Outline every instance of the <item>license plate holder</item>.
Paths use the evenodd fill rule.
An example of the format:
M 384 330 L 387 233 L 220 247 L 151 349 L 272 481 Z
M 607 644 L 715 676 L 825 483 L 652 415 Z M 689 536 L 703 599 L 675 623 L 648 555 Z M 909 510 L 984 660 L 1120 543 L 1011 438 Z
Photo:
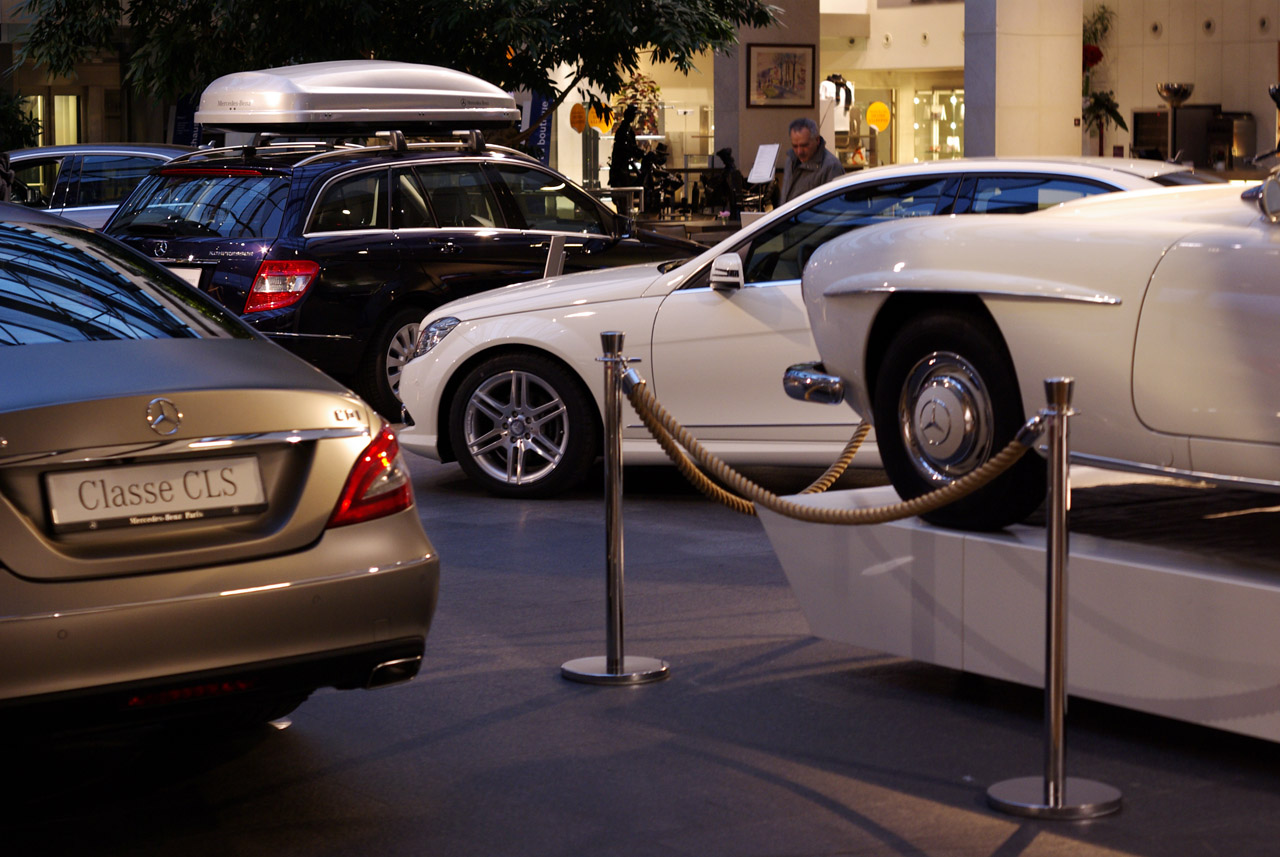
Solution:
M 55 533 L 193 522 L 210 518 L 253 515 L 265 510 L 267 505 L 257 458 L 252 456 L 149 463 L 45 473 L 45 484 L 50 523 Z
M 171 264 L 166 266 L 171 272 L 179 276 L 194 288 L 200 289 L 204 268 L 196 266 L 173 265 Z

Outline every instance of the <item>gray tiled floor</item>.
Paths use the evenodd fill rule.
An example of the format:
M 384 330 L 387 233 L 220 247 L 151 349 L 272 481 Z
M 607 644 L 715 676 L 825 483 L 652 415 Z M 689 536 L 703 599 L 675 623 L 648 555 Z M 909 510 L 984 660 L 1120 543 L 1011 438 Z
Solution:
M 411 684 L 378 692 L 320 693 L 296 712 L 292 727 L 218 742 L 111 742 L 30 750 L 13 741 L 7 779 L 19 796 L 6 802 L 4 826 L 11 854 L 234 855 L 479 855 L 487 857 L 634 855 L 990 855 L 1266 855 L 1280 852 L 1280 747 L 1094 704 L 1073 703 L 1068 724 L 1068 773 L 1109 782 L 1125 794 L 1120 814 L 1090 823 L 1028 822 L 986 808 L 984 789 L 993 782 L 1043 770 L 1040 693 L 813 639 L 808 632 L 758 522 L 712 506 L 661 468 L 627 471 L 627 652 L 668 659 L 672 679 L 642 688 L 596 688 L 562 681 L 557 668 L 567 659 L 603 653 L 603 533 L 598 490 L 551 502 L 497 502 L 474 491 L 454 468 L 413 459 L 421 514 L 444 559 L 442 598 L 422 677 Z

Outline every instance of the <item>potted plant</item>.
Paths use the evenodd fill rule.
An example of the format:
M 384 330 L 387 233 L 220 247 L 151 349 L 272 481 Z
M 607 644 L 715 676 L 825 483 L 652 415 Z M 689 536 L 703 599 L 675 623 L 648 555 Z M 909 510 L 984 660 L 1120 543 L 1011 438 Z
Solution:
M 1113 124 L 1127 132 L 1128 128 L 1121 114 L 1112 90 L 1093 90 L 1091 83 L 1091 71 L 1102 61 L 1104 56 L 1101 45 L 1107 37 L 1114 22 L 1116 12 L 1104 4 L 1100 4 L 1084 17 L 1082 32 L 1083 41 L 1082 60 L 1082 118 L 1085 131 L 1090 134 L 1096 129 L 1098 137 L 1098 155 L 1104 154 L 1103 142 L 1105 128 Z

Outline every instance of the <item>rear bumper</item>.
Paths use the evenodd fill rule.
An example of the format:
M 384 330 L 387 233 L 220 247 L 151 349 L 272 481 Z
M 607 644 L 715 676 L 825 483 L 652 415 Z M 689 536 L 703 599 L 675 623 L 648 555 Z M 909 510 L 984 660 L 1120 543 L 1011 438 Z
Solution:
M 439 558 L 420 527 L 416 508 L 376 521 L 330 530 L 308 550 L 252 562 L 119 579 L 37 584 L 8 575 L 0 576 L 0 602 L 8 615 L 0 616 L 0 718 L 27 710 L 48 713 L 71 706 L 85 716 L 130 716 L 128 697 L 245 678 L 244 693 L 307 692 L 319 687 L 363 687 L 379 662 L 421 655 L 438 596 Z
M 53 732 L 127 728 L 196 716 L 207 717 L 253 709 L 266 712 L 283 700 L 300 700 L 321 686 L 342 689 L 378 686 L 392 682 L 370 685 L 370 679 L 393 668 L 402 681 L 415 676 L 424 650 L 424 638 L 417 637 L 281 660 L 82 689 L 0 702 L 0 725 L 9 730 Z

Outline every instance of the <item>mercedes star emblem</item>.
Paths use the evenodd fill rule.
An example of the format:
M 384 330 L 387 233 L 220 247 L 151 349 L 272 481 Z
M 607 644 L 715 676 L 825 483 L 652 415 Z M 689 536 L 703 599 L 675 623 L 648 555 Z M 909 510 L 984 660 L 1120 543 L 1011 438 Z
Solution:
M 168 253 L 167 241 L 158 241 L 153 248 L 153 252 L 156 257 L 165 257 Z
M 177 431 L 184 417 L 176 405 L 170 400 L 162 397 L 158 397 L 150 401 L 147 407 L 147 421 L 150 428 L 158 434 L 164 436 L 171 435 Z
M 927 442 L 936 446 L 946 440 L 950 433 L 950 415 L 944 404 L 935 399 L 926 403 L 920 412 L 920 432 Z

